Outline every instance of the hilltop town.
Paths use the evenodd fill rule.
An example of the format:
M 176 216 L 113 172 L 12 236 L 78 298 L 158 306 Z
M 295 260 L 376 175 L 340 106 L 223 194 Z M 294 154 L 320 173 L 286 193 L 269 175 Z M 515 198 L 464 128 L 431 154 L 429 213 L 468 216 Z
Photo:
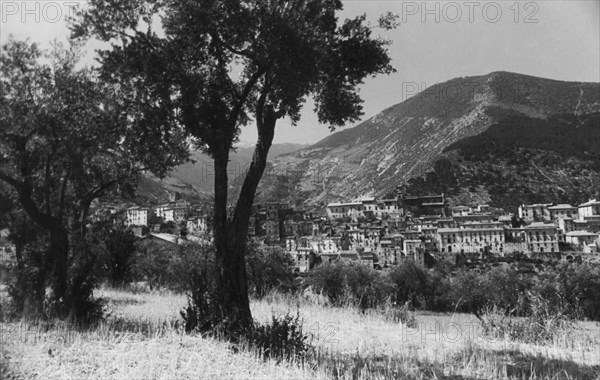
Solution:
M 450 207 L 448 198 L 444 194 L 413 196 L 400 194 L 390 199 L 363 198 L 351 201 L 330 203 L 324 207 L 296 208 L 281 202 L 269 202 L 254 205 L 249 230 L 249 237 L 261 244 L 282 247 L 294 257 L 297 272 L 306 272 L 317 263 L 345 259 L 358 261 L 377 269 L 388 268 L 408 259 L 424 267 L 427 259 L 444 260 L 454 264 L 465 258 L 483 259 L 521 253 L 529 256 L 571 258 L 578 253 L 598 253 L 600 244 L 600 201 L 592 199 L 577 205 L 544 203 L 519 206 L 517 214 L 486 205 Z M 211 241 L 211 208 L 181 200 L 174 192 L 167 203 L 156 206 L 133 206 L 125 208 L 114 204 L 98 204 L 92 215 L 93 222 L 108 221 L 132 229 L 139 238 L 154 239 L 174 244 L 185 244 L 189 241 L 207 243 Z

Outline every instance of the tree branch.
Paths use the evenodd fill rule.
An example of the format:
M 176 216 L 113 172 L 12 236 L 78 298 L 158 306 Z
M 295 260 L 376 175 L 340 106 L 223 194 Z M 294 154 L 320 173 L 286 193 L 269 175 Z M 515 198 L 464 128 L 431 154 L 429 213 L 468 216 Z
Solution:
M 1 180 L 7 183 L 12 186 L 15 190 L 19 191 L 20 188 L 24 187 L 24 183 L 17 180 L 1 172 L 0 173 L 0 180 Z
M 235 125 L 240 114 L 247 99 L 256 83 L 257 83 L 261 76 L 265 74 L 267 70 L 263 67 L 259 67 L 257 71 L 252 75 L 246 84 L 238 101 L 235 105 L 232 110 L 228 121 L 230 125 L 235 126 Z

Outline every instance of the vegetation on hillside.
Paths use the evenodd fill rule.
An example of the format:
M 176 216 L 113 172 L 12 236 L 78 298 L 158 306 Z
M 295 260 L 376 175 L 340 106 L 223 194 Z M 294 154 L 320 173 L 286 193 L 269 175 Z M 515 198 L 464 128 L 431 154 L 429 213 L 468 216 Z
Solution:
M 413 178 L 403 187 L 404 193 L 413 194 L 444 193 L 451 197 L 462 196 L 461 200 L 468 200 L 464 192 L 472 193 L 472 204 L 482 192 L 488 195 L 492 206 L 514 211 L 521 203 L 569 203 L 576 205 L 590 198 L 599 196 L 600 182 L 600 136 L 598 132 L 600 113 L 579 117 L 572 115 L 562 115 L 545 120 L 522 117 L 512 117 L 495 124 L 482 134 L 458 141 L 445 149 L 446 155 L 435 162 L 434 169 L 422 177 Z

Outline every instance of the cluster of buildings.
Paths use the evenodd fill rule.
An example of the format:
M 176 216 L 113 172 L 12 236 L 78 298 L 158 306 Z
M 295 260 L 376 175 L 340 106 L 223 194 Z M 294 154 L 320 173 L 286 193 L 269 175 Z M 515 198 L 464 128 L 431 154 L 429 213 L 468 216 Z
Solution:
M 172 193 L 169 198 L 169 202 L 160 205 L 144 207 L 144 206 L 128 206 L 105 203 L 96 206 L 91 214 L 93 222 L 111 220 L 116 224 L 121 224 L 132 229 L 139 236 L 145 235 L 146 229 L 148 233 L 159 234 L 166 224 L 170 224 L 170 235 L 181 235 L 204 236 L 210 234 L 210 212 L 205 206 L 198 204 L 190 204 L 189 202 L 179 199 L 177 193 Z
M 426 253 L 441 259 L 455 262 L 464 254 L 476 254 L 482 257 L 493 255 L 498 256 L 517 252 L 526 253 L 556 253 L 564 251 L 598 252 L 600 243 L 600 201 L 591 200 L 577 206 L 548 204 L 520 205 L 517 216 L 486 205 L 449 207 L 445 194 L 428 196 L 404 196 L 400 194 L 395 198 L 379 199 L 367 198 L 346 202 L 329 203 L 323 212 L 290 209 L 288 205 L 275 203 L 257 206 L 252 220 L 254 238 L 262 237 L 265 244 L 280 244 L 296 258 L 299 272 L 307 271 L 318 261 L 346 258 L 382 268 L 393 266 L 406 259 L 414 260 L 418 265 L 424 265 Z
M 305 272 L 319 262 L 343 259 L 354 260 L 380 269 L 393 266 L 408 258 L 420 265 L 424 265 L 427 254 L 443 260 L 456 261 L 464 254 L 476 254 L 483 258 L 490 255 L 501 256 L 515 252 L 530 253 L 555 253 L 566 250 L 586 252 L 598 252 L 600 243 L 600 201 L 592 200 L 576 206 L 565 204 L 543 204 L 521 205 L 516 216 L 486 205 L 450 207 L 446 195 L 408 196 L 399 194 L 392 198 L 364 198 L 348 202 L 329 203 L 325 208 L 293 208 L 286 202 L 269 202 L 254 205 L 249 225 L 249 236 L 264 244 L 281 246 L 295 258 L 299 272 Z M 172 198 L 169 203 L 153 207 L 128 207 L 124 213 L 124 224 L 133 228 L 146 227 L 155 235 L 159 236 L 158 224 L 171 222 L 185 230 L 190 236 L 210 236 L 210 213 L 198 205 L 194 205 Z M 105 206 L 94 214 L 117 212 Z

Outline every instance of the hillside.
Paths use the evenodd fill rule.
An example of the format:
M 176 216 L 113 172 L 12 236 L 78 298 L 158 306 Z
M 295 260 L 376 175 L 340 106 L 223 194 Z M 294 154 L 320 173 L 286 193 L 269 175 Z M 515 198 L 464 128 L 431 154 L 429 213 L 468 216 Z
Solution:
M 399 186 L 407 193 L 444 191 L 466 202 L 484 200 L 501 207 L 512 207 L 519 202 L 551 194 L 555 199 L 564 194 L 577 194 L 579 200 L 591 194 L 597 185 L 600 144 L 600 84 L 559 81 L 505 72 L 495 72 L 487 75 L 454 79 L 431 87 L 403 102 L 387 109 L 353 128 L 338 132 L 307 148 L 277 157 L 271 171 L 277 175 L 268 176 L 261 181 L 260 198 L 285 198 L 291 202 L 315 204 L 365 195 L 385 195 L 394 193 Z
M 191 157 L 191 161 L 177 167 L 170 171 L 163 180 L 147 173 L 141 177 L 137 187 L 136 195 L 141 203 L 167 202 L 169 192 L 179 192 L 184 199 L 191 201 L 207 200 L 212 196 L 214 189 L 214 175 L 212 159 L 199 151 L 193 151 Z M 240 147 L 231 153 L 229 169 L 229 179 L 232 184 L 241 177 L 253 158 L 254 147 Z M 298 144 L 274 144 L 269 153 L 269 157 L 274 157 L 278 155 L 293 152 L 306 146 Z

